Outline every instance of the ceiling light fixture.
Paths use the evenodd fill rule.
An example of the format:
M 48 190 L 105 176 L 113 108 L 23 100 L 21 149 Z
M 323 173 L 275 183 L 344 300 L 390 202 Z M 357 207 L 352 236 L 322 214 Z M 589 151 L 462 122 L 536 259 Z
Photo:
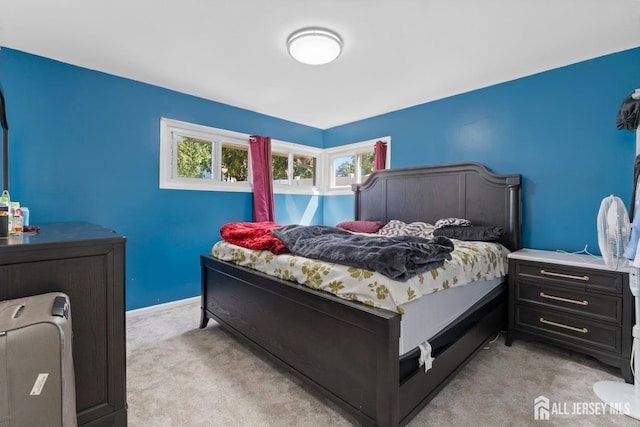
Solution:
M 306 28 L 297 31 L 290 35 L 287 41 L 287 47 L 290 55 L 296 60 L 302 63 L 310 65 L 320 65 L 329 63 L 335 60 L 340 55 L 342 48 L 342 40 L 337 34 L 329 30 L 321 28 Z

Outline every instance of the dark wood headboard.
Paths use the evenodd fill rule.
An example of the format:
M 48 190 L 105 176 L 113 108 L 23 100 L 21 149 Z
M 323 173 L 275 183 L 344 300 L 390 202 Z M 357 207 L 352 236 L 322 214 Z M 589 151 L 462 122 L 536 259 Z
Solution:
M 434 224 L 438 219 L 452 217 L 469 219 L 476 226 L 501 226 L 505 233 L 499 241 L 512 251 L 521 248 L 521 178 L 520 174 L 500 175 L 494 174 L 480 163 L 458 163 L 422 167 L 389 169 L 373 172 L 363 184 L 353 185 L 355 196 L 355 220 L 387 221 L 394 219 L 409 222 L 420 221 Z

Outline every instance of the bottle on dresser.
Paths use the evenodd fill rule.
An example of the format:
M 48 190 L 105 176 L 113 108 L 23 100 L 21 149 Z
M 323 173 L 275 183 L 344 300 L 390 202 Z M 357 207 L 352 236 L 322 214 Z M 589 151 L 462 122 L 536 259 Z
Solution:
M 23 214 L 20 208 L 20 202 L 11 202 L 11 216 L 12 214 L 11 223 L 11 227 L 10 234 L 15 235 L 21 235 L 23 231 Z

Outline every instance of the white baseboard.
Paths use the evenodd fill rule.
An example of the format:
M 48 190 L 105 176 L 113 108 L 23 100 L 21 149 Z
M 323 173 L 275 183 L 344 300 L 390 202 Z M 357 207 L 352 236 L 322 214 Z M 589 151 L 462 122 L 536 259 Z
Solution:
M 134 318 L 140 316 L 146 316 L 155 312 L 161 311 L 172 308 L 193 304 L 200 301 L 201 297 L 199 296 L 169 302 L 150 306 L 132 310 L 126 311 L 126 318 Z

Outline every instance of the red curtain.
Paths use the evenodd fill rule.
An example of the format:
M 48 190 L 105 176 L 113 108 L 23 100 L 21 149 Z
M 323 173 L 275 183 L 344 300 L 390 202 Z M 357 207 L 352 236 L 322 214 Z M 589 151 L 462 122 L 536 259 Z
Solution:
M 271 142 L 270 137 L 258 136 L 250 136 L 249 143 L 251 157 L 253 188 L 253 199 L 254 203 L 253 212 L 253 218 L 254 222 L 275 222 L 272 171 Z
M 385 170 L 386 166 L 387 144 L 380 140 L 375 143 L 374 150 L 374 170 Z

